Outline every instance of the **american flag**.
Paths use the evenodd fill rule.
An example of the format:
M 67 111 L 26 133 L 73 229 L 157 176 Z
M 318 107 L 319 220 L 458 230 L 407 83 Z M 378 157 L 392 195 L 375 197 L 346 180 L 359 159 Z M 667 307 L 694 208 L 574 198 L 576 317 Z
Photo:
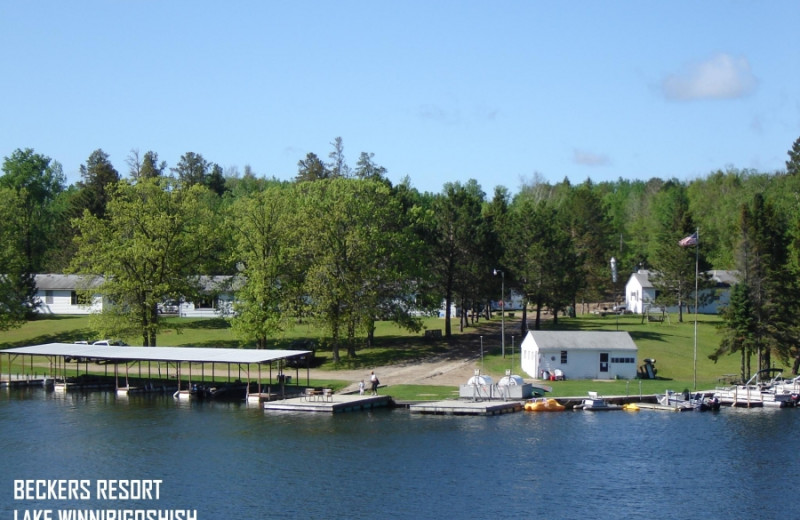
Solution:
M 684 247 L 696 246 L 698 243 L 698 236 L 697 232 L 682 239 L 678 243 L 679 246 Z

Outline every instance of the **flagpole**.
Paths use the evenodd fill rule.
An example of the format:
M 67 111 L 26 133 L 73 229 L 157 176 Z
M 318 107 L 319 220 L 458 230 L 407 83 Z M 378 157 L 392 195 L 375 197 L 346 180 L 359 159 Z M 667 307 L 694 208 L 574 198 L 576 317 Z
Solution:
M 698 313 L 698 288 L 699 266 L 699 226 L 696 230 L 696 235 L 697 239 L 695 244 L 696 248 L 695 279 L 695 309 L 694 332 L 694 390 L 697 391 L 697 335 Z

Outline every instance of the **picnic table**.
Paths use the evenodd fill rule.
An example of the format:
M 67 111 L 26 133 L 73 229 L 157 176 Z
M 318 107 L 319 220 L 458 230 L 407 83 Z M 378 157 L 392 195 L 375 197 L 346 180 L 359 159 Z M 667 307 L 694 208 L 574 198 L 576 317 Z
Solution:
M 332 389 L 325 388 L 321 389 L 306 388 L 302 398 L 307 401 L 318 401 L 322 400 L 327 401 L 331 401 L 333 392 Z

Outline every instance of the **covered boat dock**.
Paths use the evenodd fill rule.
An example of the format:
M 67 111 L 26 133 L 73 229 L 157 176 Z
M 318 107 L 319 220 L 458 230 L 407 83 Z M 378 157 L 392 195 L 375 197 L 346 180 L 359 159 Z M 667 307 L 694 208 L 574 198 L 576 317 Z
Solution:
M 232 367 L 236 367 L 236 381 L 244 386 L 248 400 L 267 400 L 271 398 L 274 384 L 278 396 L 285 397 L 287 386 L 291 386 L 291 374 L 286 374 L 287 360 L 294 360 L 294 384 L 299 394 L 300 364 L 313 352 L 306 350 L 265 350 L 218 348 L 110 346 L 64 343 L 50 343 L 38 345 L 6 349 L 0 353 L 5 355 L 9 374 L 12 363 L 19 357 L 30 356 L 30 364 L 33 369 L 35 357 L 45 357 L 48 361 L 46 380 L 52 380 L 56 390 L 63 390 L 92 387 L 91 377 L 85 377 L 81 382 L 80 365 L 84 367 L 83 376 L 88 376 L 90 371 L 97 372 L 104 366 L 106 386 L 111 386 L 108 378 L 113 377 L 113 386 L 118 394 L 170 388 L 178 398 L 188 397 L 197 383 L 206 383 L 206 365 L 211 364 L 210 381 L 214 382 L 218 364 L 227 368 L 227 379 L 230 384 Z M 306 363 L 306 385 L 309 381 L 309 368 Z M 3 371 L 2 355 L 0 356 L 0 375 Z M 265 385 L 262 380 L 265 375 L 269 377 Z M 113 367 L 113 374 L 108 374 L 109 366 Z M 252 365 L 256 365 L 255 374 L 251 372 Z M 198 376 L 196 367 L 200 364 Z M 144 363 L 148 369 L 144 373 Z

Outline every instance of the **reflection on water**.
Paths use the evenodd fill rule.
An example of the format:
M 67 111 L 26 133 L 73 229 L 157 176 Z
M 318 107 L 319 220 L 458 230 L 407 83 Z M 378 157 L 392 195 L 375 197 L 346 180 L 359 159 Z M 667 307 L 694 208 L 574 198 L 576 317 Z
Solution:
M 237 403 L 175 401 L 169 394 L 121 397 L 109 392 L 58 394 L 31 389 L 0 392 L 0 442 L 5 470 L 0 495 L 0 516 L 6 518 L 21 504 L 11 497 L 13 479 L 163 479 L 162 496 L 157 508 L 194 508 L 205 519 L 231 518 L 254 519 L 293 516 L 308 518 L 383 517 L 392 518 L 489 518 L 502 515 L 550 518 L 748 518 L 756 516 L 797 517 L 791 478 L 784 477 L 794 460 L 793 436 L 800 423 L 800 410 L 724 409 L 717 413 L 606 412 L 522 413 L 492 417 L 457 417 L 413 415 L 404 410 L 380 410 L 337 415 L 265 412 L 256 407 Z M 46 503 L 42 507 L 70 507 L 66 504 Z

